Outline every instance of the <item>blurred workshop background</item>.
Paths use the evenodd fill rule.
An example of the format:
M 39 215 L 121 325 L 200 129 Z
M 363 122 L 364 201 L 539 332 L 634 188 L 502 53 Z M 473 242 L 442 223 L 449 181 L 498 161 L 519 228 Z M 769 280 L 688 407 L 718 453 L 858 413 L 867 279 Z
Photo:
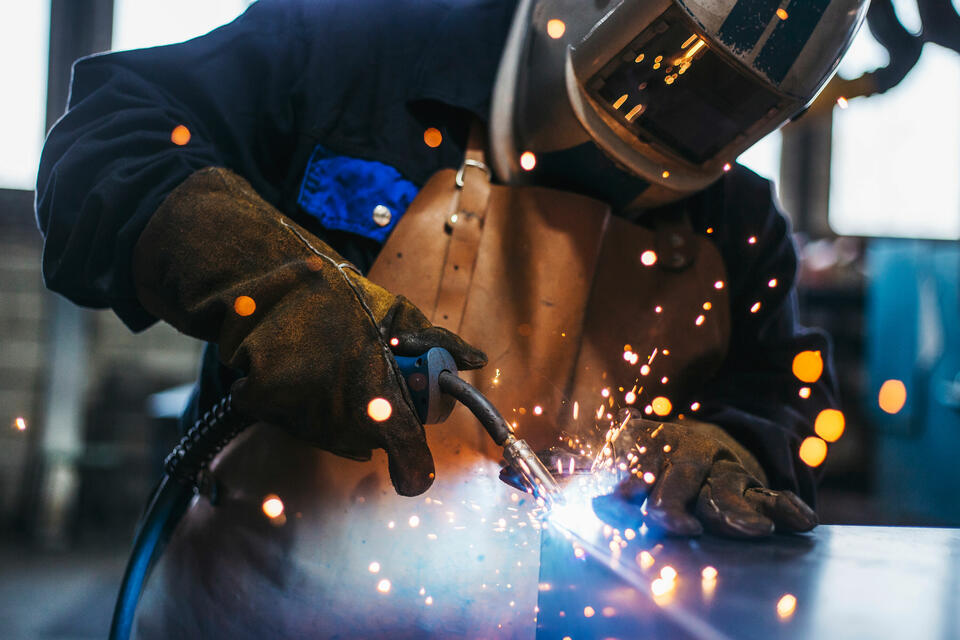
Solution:
M 822 522 L 847 524 L 960 525 L 960 253 L 960 0 L 874 0 L 869 21 L 840 65 L 839 76 L 802 118 L 764 139 L 739 160 L 775 182 L 802 255 L 800 295 L 802 320 L 832 333 L 845 413 L 844 435 L 829 445 L 820 503 Z M 162 458 L 177 438 L 175 415 L 196 369 L 199 345 L 162 324 L 134 337 L 111 312 L 83 310 L 44 290 L 40 272 L 41 241 L 34 222 L 32 191 L 44 134 L 65 109 L 72 60 L 94 52 L 160 45 L 197 36 L 241 13 L 250 0 L 0 0 L 0 123 L 4 123 L 0 157 L 0 610 L 3 638 L 102 638 L 136 521 L 159 474 Z

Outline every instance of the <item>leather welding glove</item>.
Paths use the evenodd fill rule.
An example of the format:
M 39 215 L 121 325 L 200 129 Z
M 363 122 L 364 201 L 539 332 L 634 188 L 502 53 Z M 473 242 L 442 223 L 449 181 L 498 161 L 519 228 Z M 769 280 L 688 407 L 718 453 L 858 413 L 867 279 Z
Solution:
M 638 526 L 641 522 L 672 535 L 696 536 L 706 529 L 715 534 L 743 538 L 756 538 L 771 535 L 774 531 L 801 532 L 810 530 L 818 523 L 816 515 L 799 497 L 789 491 L 776 491 L 766 488 L 766 477 L 760 465 L 750 453 L 719 427 L 701 422 L 663 423 L 639 418 L 636 410 L 630 409 L 630 417 L 621 414 L 622 430 L 610 444 L 613 468 L 620 470 L 624 464 L 627 471 L 620 471 L 622 479 L 612 494 L 594 499 L 594 508 L 600 518 L 615 526 Z M 647 499 L 646 514 L 641 513 L 641 504 Z
M 421 426 L 392 354 L 417 355 L 436 345 L 448 349 L 461 370 L 484 366 L 487 356 L 444 328 L 433 327 L 412 303 L 370 282 L 328 246 L 263 200 L 244 179 L 226 169 L 208 168 L 194 173 L 166 198 L 139 237 L 133 256 L 133 275 L 139 300 L 148 311 L 188 335 L 218 344 L 222 363 L 245 373 L 231 388 L 236 409 L 245 417 L 277 424 L 318 447 L 352 459 L 369 459 L 373 448 L 383 448 L 388 455 L 390 477 L 400 495 L 418 495 L 430 487 L 435 467 Z

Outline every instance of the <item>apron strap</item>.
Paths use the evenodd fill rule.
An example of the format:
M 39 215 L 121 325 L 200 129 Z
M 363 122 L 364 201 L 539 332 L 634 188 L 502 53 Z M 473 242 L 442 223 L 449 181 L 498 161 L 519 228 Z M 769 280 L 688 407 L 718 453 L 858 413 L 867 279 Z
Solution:
M 469 289 L 473 276 L 481 238 L 483 225 L 491 190 L 491 172 L 485 161 L 486 134 L 484 124 L 477 119 L 472 119 L 464 161 L 455 178 L 458 195 L 454 212 L 447 221 L 451 237 L 444 263 L 432 322 L 454 331 L 459 330 Z

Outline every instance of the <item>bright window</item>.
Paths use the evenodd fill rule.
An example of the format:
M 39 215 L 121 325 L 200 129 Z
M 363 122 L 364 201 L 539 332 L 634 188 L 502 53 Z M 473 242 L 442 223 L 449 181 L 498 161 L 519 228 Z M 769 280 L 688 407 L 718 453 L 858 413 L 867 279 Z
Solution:
M 782 146 L 782 133 L 778 130 L 763 138 L 738 157 L 737 162 L 749 168 L 760 175 L 775 183 L 779 183 Z
M 251 0 L 115 0 L 113 39 L 113 49 L 129 49 L 155 46 L 180 42 L 203 34 L 234 19 L 251 4 Z
M 910 237 L 952 239 L 960 238 L 960 75 L 960 55 L 929 43 L 916 66 L 902 83 L 882 95 L 850 100 L 848 109 L 834 109 L 829 222 L 834 231 L 843 235 Z M 841 76 L 850 78 L 886 64 L 889 56 L 864 27 L 840 67 Z M 919 28 L 919 19 L 907 12 L 911 3 L 897 2 L 898 14 L 909 29 Z
M 0 105 L 0 120 L 3 124 L 3 135 L 0 144 L 0 188 L 8 188 L 30 190 L 34 188 L 45 130 L 46 86 L 49 33 L 49 3 L 41 0 L 0 0 L 0 85 L 3 89 Z

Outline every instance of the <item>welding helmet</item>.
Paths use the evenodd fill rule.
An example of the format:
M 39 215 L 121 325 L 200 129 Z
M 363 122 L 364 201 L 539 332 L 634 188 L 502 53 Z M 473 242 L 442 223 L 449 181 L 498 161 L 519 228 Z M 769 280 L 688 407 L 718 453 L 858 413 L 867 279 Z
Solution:
M 869 0 L 519 0 L 494 85 L 490 127 L 490 149 L 495 172 L 502 181 L 512 184 L 539 183 L 538 173 L 550 169 L 542 160 L 555 157 L 590 158 L 591 151 L 648 186 L 640 198 L 647 204 L 666 203 L 707 187 L 746 149 L 804 109 L 828 81 L 864 18 Z

